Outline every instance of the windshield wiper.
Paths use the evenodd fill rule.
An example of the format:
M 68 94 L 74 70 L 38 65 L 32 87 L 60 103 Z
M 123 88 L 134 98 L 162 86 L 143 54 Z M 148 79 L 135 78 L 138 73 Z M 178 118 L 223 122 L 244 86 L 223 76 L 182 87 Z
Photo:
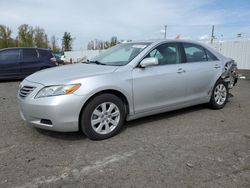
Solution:
M 90 61 L 88 59 L 86 63 L 91 64 L 91 63 L 93 64 L 104 65 L 108 65 L 103 63 L 102 63 L 98 61 Z
M 86 62 L 86 64 L 90 63 L 90 60 L 88 59 L 86 59 L 83 61 L 80 62 L 85 64 Z

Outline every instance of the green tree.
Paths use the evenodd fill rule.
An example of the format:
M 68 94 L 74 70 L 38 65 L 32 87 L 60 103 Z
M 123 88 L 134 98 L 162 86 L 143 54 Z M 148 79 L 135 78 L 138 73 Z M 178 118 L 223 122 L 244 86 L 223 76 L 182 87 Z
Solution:
M 18 26 L 18 46 L 23 47 L 33 47 L 33 42 L 34 32 L 33 27 L 30 26 L 26 24 L 25 24 Z
M 57 44 L 57 41 L 55 36 L 54 34 L 51 38 L 51 49 L 53 53 L 60 53 L 60 49 Z
M 113 46 L 114 46 L 119 43 L 119 42 L 116 36 L 112 36 L 110 41 L 103 41 L 95 39 L 96 40 L 91 40 L 87 45 L 87 49 L 90 50 L 100 50 L 107 49 Z
M 111 45 L 109 41 L 105 41 L 104 44 L 104 49 L 106 49 L 110 48 Z
M 93 40 L 89 42 L 87 46 L 87 49 L 90 50 L 94 50 L 94 41 Z
M 118 45 L 118 40 L 116 36 L 112 36 L 114 37 L 111 37 L 110 46 L 111 47 L 116 45 L 117 43 Z
M 70 32 L 65 32 L 62 39 L 62 51 L 71 51 L 72 49 L 73 42 L 73 38 L 71 36 Z
M 11 37 L 12 32 L 10 28 L 4 25 L 0 25 L 0 48 L 4 48 L 13 47 L 15 46 L 15 40 L 12 38 Z
M 103 42 L 99 40 L 96 39 L 94 43 L 95 43 L 95 48 L 93 49 L 98 50 L 102 50 L 103 48 Z
M 49 42 L 47 34 L 44 35 L 44 40 L 45 48 L 49 48 Z
M 34 34 L 34 44 L 36 47 L 43 48 L 48 48 L 48 41 L 47 36 L 44 30 L 45 29 L 39 28 L 41 27 L 37 27 L 33 30 Z

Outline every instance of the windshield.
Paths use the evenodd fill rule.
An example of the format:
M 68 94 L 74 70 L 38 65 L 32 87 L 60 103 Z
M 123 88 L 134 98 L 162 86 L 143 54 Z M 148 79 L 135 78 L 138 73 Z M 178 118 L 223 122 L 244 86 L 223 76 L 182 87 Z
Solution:
M 89 61 L 90 62 L 103 65 L 118 66 L 122 66 L 127 64 L 133 59 L 151 43 L 126 43 L 124 44 L 119 44 L 111 48 L 100 54 L 94 58 Z

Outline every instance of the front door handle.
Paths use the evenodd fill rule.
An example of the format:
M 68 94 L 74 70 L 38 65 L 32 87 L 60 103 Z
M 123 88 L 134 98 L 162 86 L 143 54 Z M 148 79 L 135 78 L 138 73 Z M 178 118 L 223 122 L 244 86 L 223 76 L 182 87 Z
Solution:
M 185 73 L 186 71 L 184 69 L 180 68 L 177 70 L 177 73 Z

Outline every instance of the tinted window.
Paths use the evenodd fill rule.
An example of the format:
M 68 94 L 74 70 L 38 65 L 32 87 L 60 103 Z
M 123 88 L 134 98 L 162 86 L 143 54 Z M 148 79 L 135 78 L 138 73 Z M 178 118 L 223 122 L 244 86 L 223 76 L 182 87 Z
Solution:
M 168 43 L 160 45 L 150 52 L 147 56 L 148 57 L 154 57 L 158 58 L 159 63 L 160 65 L 171 64 L 176 64 L 180 62 L 180 60 L 178 50 L 178 46 L 177 44 L 173 44 Z
M 0 61 L 14 61 L 12 62 L 19 60 L 20 56 L 19 49 L 12 49 L 10 50 L 5 50 L 0 52 Z
M 209 51 L 208 50 L 204 50 L 206 51 L 208 61 L 214 61 L 218 60 L 216 56 Z
M 38 57 L 36 49 L 23 49 L 23 59 L 36 59 Z
M 198 45 L 192 44 L 183 44 L 184 50 L 186 57 L 186 62 L 196 62 L 207 61 L 206 52 L 205 54 L 204 48 Z
M 39 49 L 38 51 L 39 53 L 39 57 L 43 58 L 48 56 L 49 55 L 49 51 L 47 50 L 43 50 Z

